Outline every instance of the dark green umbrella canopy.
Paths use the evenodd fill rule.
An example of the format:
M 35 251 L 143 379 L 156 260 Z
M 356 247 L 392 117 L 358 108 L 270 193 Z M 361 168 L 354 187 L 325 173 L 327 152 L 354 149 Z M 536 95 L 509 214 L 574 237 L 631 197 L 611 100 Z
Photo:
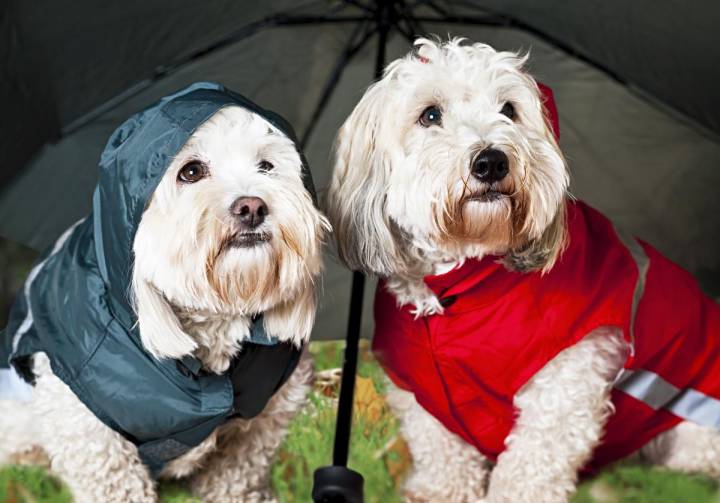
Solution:
M 365 0 L 239 2 L 226 0 L 127 1 L 120 3 L 9 0 L 0 20 L 0 94 L 5 114 L 0 126 L 3 185 L 0 194 L 0 235 L 41 249 L 90 209 L 100 153 L 110 133 L 121 121 L 164 95 L 198 80 L 214 80 L 287 117 L 301 136 L 317 187 L 322 189 L 330 178 L 329 151 L 336 131 L 373 78 L 378 40 L 373 31 L 375 1 Z M 720 185 L 720 41 L 720 3 L 702 0 L 683 5 L 666 2 L 609 0 L 584 2 L 512 0 L 390 0 L 393 26 L 386 44 L 388 61 L 407 53 L 412 33 L 463 36 L 505 50 L 530 50 L 530 71 L 555 91 L 561 122 L 561 144 L 571 166 L 573 192 L 695 273 L 710 291 L 720 295 L 720 199 L 715 193 Z M 332 259 L 328 264 L 315 336 L 338 339 L 343 335 L 347 311 L 350 273 Z M 320 114 L 317 107 L 332 76 L 339 77 Z M 364 333 L 370 333 L 372 317 L 364 315 Z

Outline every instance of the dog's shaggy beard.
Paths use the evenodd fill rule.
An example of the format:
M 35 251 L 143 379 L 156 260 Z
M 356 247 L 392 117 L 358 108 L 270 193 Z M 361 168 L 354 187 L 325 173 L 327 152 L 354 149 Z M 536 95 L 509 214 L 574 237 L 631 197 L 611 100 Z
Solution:
M 198 211 L 186 213 L 182 221 L 168 222 L 168 215 L 146 212 L 138 232 L 139 241 L 149 241 L 153 250 L 164 250 L 163 254 L 145 253 L 148 249 L 136 243 L 137 256 L 133 285 L 140 320 L 144 325 L 141 330 L 144 344 L 154 355 L 178 357 L 194 351 L 198 343 L 185 333 L 185 325 L 203 323 L 240 317 L 249 318 L 256 314 L 265 313 L 264 323 L 268 334 L 299 343 L 309 335 L 314 318 L 315 303 L 313 282 L 321 269 L 321 242 L 327 226 L 311 204 L 292 204 L 294 195 L 277 194 L 288 206 L 284 211 L 275 205 L 277 215 L 271 218 L 283 220 L 284 224 L 265 223 L 251 232 L 240 233 L 231 218 L 218 216 L 207 203 L 198 201 L 193 205 Z M 237 338 L 228 349 L 235 350 L 238 342 Z M 247 332 L 247 324 L 242 324 L 238 329 Z M 167 232 L 168 227 L 178 229 L 177 233 Z
M 472 151 L 469 155 L 463 156 L 459 168 L 449 170 L 452 175 L 449 179 L 446 191 L 439 199 L 439 203 L 431 205 L 432 222 L 437 224 L 429 236 L 432 245 L 448 256 L 456 258 L 473 254 L 472 249 L 480 246 L 486 250 L 498 250 L 515 241 L 525 220 L 526 198 L 524 191 L 516 189 L 517 185 L 510 176 L 500 182 L 490 184 L 478 184 L 468 172 L 467 166 L 473 156 Z M 490 193 L 497 194 L 489 197 Z
M 313 276 L 319 273 L 321 226 L 315 226 L 315 233 L 308 232 L 308 223 L 317 218 L 307 214 L 308 220 L 303 222 L 302 216 L 306 213 L 297 208 L 293 211 L 295 218 L 283 225 L 265 223 L 251 232 L 240 232 L 230 218 L 222 217 L 198 204 L 198 211 L 184 219 L 185 229 L 174 233 L 165 231 L 166 237 L 154 236 L 154 246 L 169 251 L 167 263 L 154 270 L 156 277 L 151 279 L 151 283 L 162 286 L 163 293 L 175 307 L 189 310 L 196 309 L 215 314 L 235 314 L 242 315 L 259 313 L 290 297 L 313 282 Z M 169 221 L 157 222 L 164 229 L 173 226 Z M 161 228 L 143 220 L 142 225 L 153 225 L 159 232 Z M 164 271 L 172 275 L 172 281 L 168 281 Z
M 206 256 L 204 271 L 207 285 L 216 298 L 214 303 L 221 310 L 242 313 L 259 313 L 289 297 L 295 296 L 298 291 L 310 287 L 317 271 L 310 270 L 306 259 L 319 253 L 314 245 L 298 232 L 301 228 L 279 225 L 275 234 L 267 230 L 258 232 L 248 239 L 258 242 L 249 244 L 237 243 L 242 237 L 235 230 L 220 233 L 225 235 L 210 246 Z
M 205 263 L 205 273 L 208 284 L 223 305 L 232 306 L 238 302 L 242 304 L 241 308 L 258 311 L 258 307 L 273 295 L 274 286 L 279 284 L 280 270 L 282 260 L 281 256 L 276 255 L 278 251 L 270 243 L 262 242 L 242 250 L 237 250 L 234 242 L 239 238 L 235 233 L 231 233 L 219 242 L 216 250 L 211 250 Z M 233 254 L 242 254 L 244 259 L 238 260 Z M 266 240 L 271 238 L 265 233 L 261 239 Z M 243 272 L 238 275 L 238 269 Z

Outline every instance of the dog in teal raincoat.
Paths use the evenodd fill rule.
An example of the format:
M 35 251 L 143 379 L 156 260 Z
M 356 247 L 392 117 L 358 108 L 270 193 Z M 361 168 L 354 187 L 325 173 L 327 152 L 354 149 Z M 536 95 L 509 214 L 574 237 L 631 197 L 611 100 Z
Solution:
M 310 335 L 316 308 L 314 283 L 321 270 L 321 245 L 329 224 L 317 209 L 310 173 L 289 125 L 281 117 L 216 84 L 202 82 L 167 97 L 123 123 L 110 138 L 99 162 L 100 171 L 91 214 L 68 229 L 35 265 L 11 311 L 9 324 L 0 337 L 0 462 L 34 447 L 42 447 L 79 502 L 155 502 L 154 479 L 188 477 L 194 493 L 207 501 L 270 501 L 269 466 L 291 419 L 304 402 L 311 376 L 310 362 L 301 352 Z

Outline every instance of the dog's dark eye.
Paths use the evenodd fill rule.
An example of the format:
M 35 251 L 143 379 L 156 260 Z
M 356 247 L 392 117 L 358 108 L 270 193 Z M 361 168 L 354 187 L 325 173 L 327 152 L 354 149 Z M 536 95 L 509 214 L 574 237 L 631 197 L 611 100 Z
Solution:
M 504 115 L 512 120 L 515 120 L 516 115 L 515 108 L 513 104 L 509 102 L 506 102 L 503 106 L 500 112 L 500 113 Z
M 423 111 L 418 120 L 419 123 L 424 127 L 429 127 L 433 125 L 438 125 L 438 126 L 442 124 L 442 113 L 440 109 L 436 106 L 430 106 Z
M 259 171 L 263 172 L 267 172 L 272 170 L 273 168 L 274 170 L 274 165 L 270 162 L 265 160 L 261 160 L 258 166 Z
M 206 165 L 199 161 L 190 161 L 181 168 L 177 177 L 178 181 L 184 183 L 194 183 L 204 178 L 208 175 L 208 170 Z

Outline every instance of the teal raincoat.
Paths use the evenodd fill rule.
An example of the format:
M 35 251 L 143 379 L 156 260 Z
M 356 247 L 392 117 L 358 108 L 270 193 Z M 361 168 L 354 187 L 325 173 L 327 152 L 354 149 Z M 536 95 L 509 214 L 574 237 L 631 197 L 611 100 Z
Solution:
M 0 334 L 0 367 L 12 365 L 20 376 L 32 383 L 31 355 L 44 351 L 49 357 L 53 371 L 102 422 L 137 445 L 141 458 L 156 475 L 167 462 L 201 443 L 219 424 L 234 416 L 249 418 L 261 412 L 274 392 L 284 383 L 296 366 L 300 351 L 292 345 L 267 339 L 260 316 L 253 324 L 252 338 L 224 375 L 204 373 L 197 359 L 188 356 L 181 361 L 153 358 L 142 346 L 129 295 L 134 237 L 146 204 L 176 153 L 180 150 L 194 131 L 214 114 L 225 106 L 240 106 L 265 118 L 297 143 L 292 127 L 281 117 L 214 83 L 198 83 L 167 97 L 126 121 L 112 134 L 101 157 L 99 179 L 94 195 L 92 213 L 69 229 L 34 267 L 11 311 L 7 328 Z M 310 173 L 302 154 L 304 186 L 316 199 Z

